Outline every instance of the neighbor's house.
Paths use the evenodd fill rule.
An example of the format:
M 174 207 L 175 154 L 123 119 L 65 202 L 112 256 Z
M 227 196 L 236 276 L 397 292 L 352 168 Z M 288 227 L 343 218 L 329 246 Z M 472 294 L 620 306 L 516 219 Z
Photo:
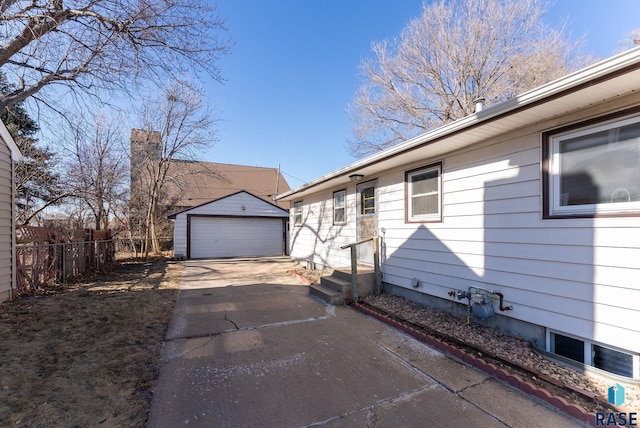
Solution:
M 165 225 L 166 234 L 173 236 L 175 258 L 198 258 L 275 255 L 285 254 L 289 203 L 283 201 L 277 202 L 273 199 L 278 193 L 289 191 L 290 187 L 278 168 L 271 168 L 197 161 L 173 160 L 168 170 L 168 178 L 160 196 L 161 208 L 172 221 Z M 137 202 L 139 192 L 144 192 L 144 185 L 136 184 L 144 181 L 147 170 L 144 166 L 148 162 L 159 162 L 161 154 L 160 132 L 133 129 L 131 136 L 132 167 L 131 172 L 132 206 L 144 213 L 146 206 Z
M 373 235 L 381 236 L 381 266 L 384 290 L 456 312 L 483 305 L 488 323 L 529 340 L 542 349 L 581 363 L 630 377 L 640 378 L 640 48 L 636 48 L 530 91 L 351 164 L 277 197 L 279 201 L 291 201 L 290 255 L 293 259 L 331 267 L 350 266 L 349 251 L 340 247 Z M 371 253 L 364 248 L 360 255 L 362 263 L 371 263 Z M 503 295 L 503 311 L 498 309 L 497 297 Z
M 16 275 L 15 254 L 15 214 L 14 209 L 15 205 L 14 200 L 15 197 L 14 162 L 18 161 L 22 156 L 16 144 L 4 124 L 0 120 L 0 235 L 0 302 L 8 299 L 12 297 L 12 292 L 15 288 Z

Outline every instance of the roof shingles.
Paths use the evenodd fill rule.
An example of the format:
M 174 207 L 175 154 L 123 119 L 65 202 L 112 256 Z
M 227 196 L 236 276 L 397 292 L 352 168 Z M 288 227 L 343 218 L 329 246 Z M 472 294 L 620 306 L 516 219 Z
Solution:
M 168 172 L 168 179 L 165 186 L 168 200 L 175 200 L 175 207 L 186 208 L 195 206 L 244 190 L 284 209 L 289 209 L 289 202 L 274 201 L 273 197 L 277 194 L 291 190 L 284 177 L 279 173 L 277 168 L 256 167 L 241 165 L 191 161 L 173 161 Z

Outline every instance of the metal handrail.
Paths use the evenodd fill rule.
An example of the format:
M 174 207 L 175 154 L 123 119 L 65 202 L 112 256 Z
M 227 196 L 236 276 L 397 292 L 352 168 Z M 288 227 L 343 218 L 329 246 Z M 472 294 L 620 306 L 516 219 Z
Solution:
M 354 247 L 361 244 L 365 243 L 369 241 L 373 241 L 375 237 L 376 238 L 379 238 L 379 236 L 372 236 L 374 237 L 366 238 L 362 239 L 353 243 L 347 244 L 340 247 L 341 249 L 345 249 L 350 247 Z
M 381 280 L 379 258 L 379 244 L 380 236 L 377 235 L 372 237 L 363 239 L 340 247 L 342 249 L 350 248 L 351 262 L 351 275 L 352 295 L 352 299 L 355 303 L 358 299 L 357 282 L 357 259 L 356 246 L 371 241 L 373 242 L 374 273 L 376 284 L 375 294 L 380 294 L 381 284 Z

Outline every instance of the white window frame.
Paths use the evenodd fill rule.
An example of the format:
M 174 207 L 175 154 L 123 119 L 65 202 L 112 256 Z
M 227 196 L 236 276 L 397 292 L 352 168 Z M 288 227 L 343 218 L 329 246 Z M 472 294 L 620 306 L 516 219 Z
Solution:
M 595 125 L 571 130 L 550 136 L 547 143 L 548 147 L 548 195 L 549 217 L 556 217 L 577 216 L 590 217 L 598 215 L 607 215 L 640 213 L 640 201 L 575 205 L 561 205 L 562 197 L 560 186 L 560 155 L 560 144 L 566 140 L 588 135 L 603 131 L 612 130 L 628 125 L 640 122 L 640 116 L 635 116 L 613 120 Z M 620 191 L 626 190 L 620 187 Z
M 302 201 L 297 201 L 299 202 L 294 202 L 293 214 L 294 220 L 294 226 L 298 226 L 302 225 Z
M 632 379 L 640 379 L 640 354 L 635 353 L 619 348 L 590 340 L 577 336 L 552 329 L 546 329 L 546 348 L 547 352 L 556 353 L 552 351 L 552 335 L 559 335 L 574 339 L 583 342 L 584 350 L 584 361 L 569 360 L 574 361 L 604 372 L 612 373 L 600 368 L 595 367 L 593 360 L 593 350 L 595 345 L 628 355 L 632 357 Z M 562 358 L 569 358 L 556 354 Z
M 406 172 L 406 222 L 433 222 L 442 220 L 442 163 L 436 163 L 438 164 L 433 164 Z M 437 194 L 437 212 L 417 215 L 412 215 L 413 211 L 413 197 L 416 196 L 412 194 L 412 183 L 411 178 L 416 175 L 422 174 L 432 171 L 437 171 L 438 175 L 437 179 L 438 187 L 436 191 L 418 196 L 425 196 Z
M 346 199 L 347 195 L 346 192 L 346 188 L 338 191 L 333 192 L 333 225 L 342 225 L 346 224 L 347 220 Z M 336 221 L 336 214 L 338 209 L 341 209 L 343 213 L 343 221 Z M 336 195 L 342 194 L 342 202 L 342 206 L 336 205 Z

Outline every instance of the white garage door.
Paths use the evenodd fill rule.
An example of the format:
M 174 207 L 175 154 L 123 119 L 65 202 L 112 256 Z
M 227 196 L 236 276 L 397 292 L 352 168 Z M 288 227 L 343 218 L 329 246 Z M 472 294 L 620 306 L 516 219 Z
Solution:
M 283 221 L 279 218 L 247 218 L 193 217 L 190 220 L 190 258 L 197 258 L 238 257 L 247 256 L 267 256 L 282 255 L 283 249 Z

